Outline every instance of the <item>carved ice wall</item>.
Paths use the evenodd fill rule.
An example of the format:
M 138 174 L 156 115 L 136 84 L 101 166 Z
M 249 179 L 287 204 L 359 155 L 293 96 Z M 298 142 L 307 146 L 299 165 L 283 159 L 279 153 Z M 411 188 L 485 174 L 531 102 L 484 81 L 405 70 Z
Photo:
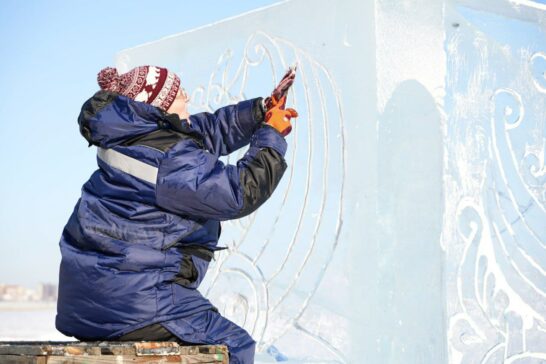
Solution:
M 228 317 L 251 333 L 258 343 L 257 362 L 384 363 L 536 363 L 546 359 L 546 180 L 545 158 L 546 80 L 546 5 L 531 1 L 473 1 L 378 0 L 374 2 L 293 0 L 121 52 L 116 61 L 121 72 L 141 63 L 163 65 L 175 70 L 192 96 L 191 111 L 207 111 L 251 97 L 267 95 L 289 64 L 299 63 L 297 81 L 288 101 L 300 114 L 288 139 L 287 172 L 272 198 L 254 214 L 240 220 L 224 222 L 220 244 L 230 246 L 214 261 L 200 290 Z M 245 150 L 223 160 L 232 164 Z
M 447 206 L 444 233 L 444 243 L 447 249 L 448 336 L 451 361 L 465 363 L 537 363 L 546 361 L 546 172 L 544 165 L 546 114 L 546 6 L 528 2 L 520 5 L 485 3 L 477 9 L 470 4 L 455 4 L 451 20 L 457 26 L 447 27 L 446 47 L 448 62 L 446 109 L 448 117 L 446 147 L 448 158 L 446 169 Z

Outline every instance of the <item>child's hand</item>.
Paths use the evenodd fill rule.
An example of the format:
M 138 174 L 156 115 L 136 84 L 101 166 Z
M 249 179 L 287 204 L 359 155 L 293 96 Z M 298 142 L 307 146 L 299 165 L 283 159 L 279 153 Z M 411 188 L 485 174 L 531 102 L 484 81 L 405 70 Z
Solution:
M 267 111 L 273 107 L 272 100 L 280 100 L 285 97 L 289 89 L 292 85 L 295 79 L 296 71 L 296 67 L 291 67 L 285 74 L 275 89 L 271 92 L 271 97 L 267 97 L 264 101 Z
M 283 96 L 279 101 L 273 95 L 271 98 L 271 108 L 267 112 L 265 118 L 267 124 L 273 127 L 278 131 L 284 136 L 288 135 L 292 128 L 290 121 L 291 117 L 297 117 L 298 115 L 297 111 L 292 108 L 284 109 L 286 101 L 286 96 Z

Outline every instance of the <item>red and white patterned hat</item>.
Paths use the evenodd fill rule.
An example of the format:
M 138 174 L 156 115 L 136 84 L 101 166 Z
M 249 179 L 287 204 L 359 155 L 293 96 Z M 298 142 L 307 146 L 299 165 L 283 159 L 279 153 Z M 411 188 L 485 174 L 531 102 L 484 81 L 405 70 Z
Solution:
M 165 68 L 153 66 L 140 66 L 134 68 L 127 72 L 120 75 L 115 68 L 109 67 L 104 68 L 98 73 L 97 80 L 99 85 L 102 90 L 114 92 L 118 93 L 138 101 L 148 103 L 161 109 L 167 111 L 174 101 L 180 86 L 180 79 L 175 73 L 171 72 Z

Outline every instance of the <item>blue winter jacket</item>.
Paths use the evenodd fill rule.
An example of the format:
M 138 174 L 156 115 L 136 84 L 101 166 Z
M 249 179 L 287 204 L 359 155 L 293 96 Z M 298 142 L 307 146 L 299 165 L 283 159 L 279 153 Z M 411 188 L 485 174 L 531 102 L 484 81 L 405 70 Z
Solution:
M 151 324 L 189 316 L 203 310 L 215 308 L 197 289 L 204 276 L 214 251 L 220 249 L 217 245 L 220 234 L 220 221 L 245 216 L 265 202 L 277 186 L 286 168 L 285 159 L 286 141 L 275 129 L 263 123 L 262 99 L 254 99 L 221 108 L 213 114 L 202 113 L 189 116 L 190 123 L 155 107 L 114 93 L 99 91 L 83 105 L 78 121 L 81 133 L 90 143 L 98 147 L 97 161 L 99 168 L 82 187 L 82 194 L 64 229 L 60 242 L 62 257 L 60 269 L 56 328 L 64 334 L 86 340 L 114 339 L 126 333 Z M 234 165 L 226 165 L 218 158 L 251 143 L 248 152 Z

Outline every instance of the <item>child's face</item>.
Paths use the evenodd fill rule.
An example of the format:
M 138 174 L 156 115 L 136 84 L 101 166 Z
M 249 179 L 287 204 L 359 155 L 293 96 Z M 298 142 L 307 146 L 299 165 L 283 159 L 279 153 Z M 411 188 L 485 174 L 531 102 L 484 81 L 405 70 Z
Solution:
M 189 97 L 186 91 L 183 87 L 180 87 L 177 94 L 176 98 L 180 98 L 183 99 L 184 103 L 187 103 L 189 101 Z
M 175 113 L 179 115 L 181 119 L 186 119 L 189 117 L 189 113 L 187 111 L 187 104 L 190 99 L 187 93 L 184 88 L 180 87 L 173 103 L 167 111 L 169 113 Z

